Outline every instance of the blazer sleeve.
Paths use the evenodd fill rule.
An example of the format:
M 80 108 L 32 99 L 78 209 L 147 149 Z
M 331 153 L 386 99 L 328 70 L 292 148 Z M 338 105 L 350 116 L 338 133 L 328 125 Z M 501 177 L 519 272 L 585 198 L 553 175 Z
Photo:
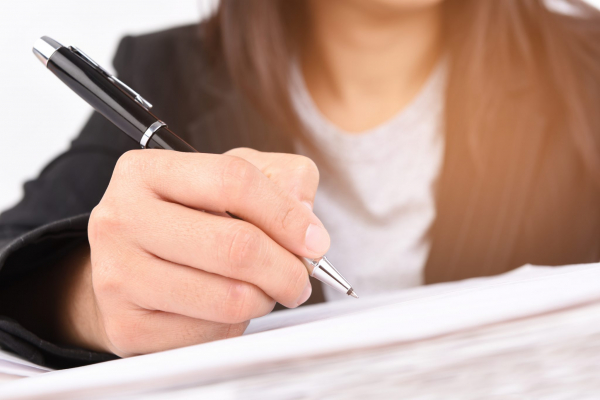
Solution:
M 0 214 L 0 290 L 4 290 L 23 276 L 34 274 L 52 265 L 53 261 L 62 256 L 75 246 L 87 241 L 87 225 L 90 212 L 100 200 L 109 182 L 117 160 L 126 151 L 136 148 L 136 144 L 102 116 L 94 113 L 67 151 L 61 154 L 46 166 L 37 178 L 24 184 L 24 196 L 16 206 Z M 0 315 L 0 347 L 18 354 L 35 363 L 55 368 L 63 368 L 83 365 L 117 358 L 113 355 L 93 352 L 83 349 L 62 347 L 44 340 L 23 328 L 17 321 Z M 129 61 L 133 51 L 133 38 L 127 37 L 121 41 L 114 59 L 114 64 L 118 74 L 126 82 L 132 82 L 133 72 Z

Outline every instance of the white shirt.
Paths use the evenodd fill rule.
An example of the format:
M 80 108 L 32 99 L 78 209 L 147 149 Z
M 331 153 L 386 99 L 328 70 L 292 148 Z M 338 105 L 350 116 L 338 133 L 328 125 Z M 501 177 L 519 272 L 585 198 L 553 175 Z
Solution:
M 324 224 L 331 236 L 331 246 L 327 257 L 353 286 L 361 297 L 421 285 L 423 281 L 423 271 L 430 248 L 429 231 L 436 214 L 434 199 L 436 182 L 442 165 L 444 142 L 443 113 L 446 76 L 446 64 L 443 60 L 437 66 L 417 96 L 398 114 L 383 124 L 359 134 L 345 132 L 326 119 L 314 103 L 306 87 L 299 67 L 295 64 L 292 69 L 291 96 L 294 107 L 314 148 L 296 142 L 296 152 L 312 158 L 319 168 L 321 180 L 315 200 L 314 211 Z M 324 293 L 327 300 L 343 299 L 348 297 L 324 285 Z

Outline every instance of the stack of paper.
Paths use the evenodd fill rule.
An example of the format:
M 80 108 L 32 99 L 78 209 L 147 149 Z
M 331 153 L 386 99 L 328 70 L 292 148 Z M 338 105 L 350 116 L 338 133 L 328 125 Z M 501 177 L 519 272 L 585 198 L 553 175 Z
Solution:
M 24 360 L 8 352 L 0 350 L 0 383 L 5 381 L 12 380 L 22 377 L 29 377 L 50 371 L 49 368 L 42 367 Z M 0 394 L 2 391 L 0 388 Z
M 596 379 L 600 370 L 600 265 L 594 264 L 554 268 L 528 266 L 501 276 L 418 288 L 376 298 L 326 304 L 276 313 L 253 321 L 242 337 L 64 371 L 57 371 L 0 385 L 1 398 L 95 398 L 105 396 L 120 398 L 217 398 L 222 397 L 263 398 L 375 398 L 379 396 L 416 398 L 518 396 L 554 398 L 585 398 L 600 393 L 600 380 Z

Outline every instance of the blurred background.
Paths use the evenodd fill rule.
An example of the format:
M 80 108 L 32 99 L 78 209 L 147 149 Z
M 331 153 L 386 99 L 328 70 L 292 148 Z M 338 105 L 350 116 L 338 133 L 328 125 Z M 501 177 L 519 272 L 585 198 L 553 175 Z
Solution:
M 2 51 L 0 66 L 0 108 L 2 112 L 2 128 L 0 135 L 0 212 L 17 202 L 21 195 L 23 182 L 36 176 L 44 165 L 57 154 L 68 146 L 70 140 L 75 137 L 91 112 L 90 107 L 43 67 L 31 52 L 32 45 L 39 36 L 47 35 L 66 45 L 78 46 L 108 70 L 112 72 L 112 57 L 120 38 L 127 34 L 139 34 L 173 26 L 197 22 L 214 10 L 218 0 L 31 0 L 8 1 L 1 2 L 0 23 L 0 44 Z M 587 0 L 594 5 L 600 7 L 600 0 Z M 561 0 L 548 0 L 557 5 Z

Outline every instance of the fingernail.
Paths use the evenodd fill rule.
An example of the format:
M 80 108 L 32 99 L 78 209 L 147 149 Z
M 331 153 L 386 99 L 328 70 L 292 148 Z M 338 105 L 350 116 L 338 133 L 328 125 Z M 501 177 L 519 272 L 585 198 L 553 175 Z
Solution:
M 297 304 L 298 306 L 306 302 L 311 295 L 312 291 L 312 286 L 309 281 L 306 286 L 298 300 Z
M 307 201 L 303 201 L 302 203 L 308 208 L 309 208 L 309 210 L 313 211 L 313 204 L 311 202 Z
M 329 236 L 327 232 L 324 228 L 320 226 L 315 224 L 311 224 L 306 231 L 305 242 L 307 249 L 319 255 L 324 255 L 328 249 L 330 244 L 330 240 Z

